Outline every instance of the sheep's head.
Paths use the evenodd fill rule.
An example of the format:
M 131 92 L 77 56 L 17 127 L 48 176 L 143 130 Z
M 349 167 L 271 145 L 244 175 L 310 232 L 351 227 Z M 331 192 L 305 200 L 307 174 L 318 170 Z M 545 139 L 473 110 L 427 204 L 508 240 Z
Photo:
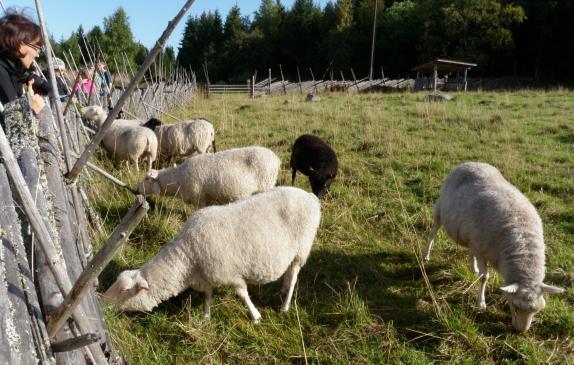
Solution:
M 87 119 L 93 121 L 98 127 L 99 128 L 105 120 L 107 118 L 107 114 L 102 107 L 95 105 L 91 106 L 89 106 L 82 108 L 82 116 Z
M 154 118 L 150 118 L 146 123 L 142 124 L 142 126 L 150 129 L 154 131 L 157 126 L 160 126 L 164 123 L 159 120 L 160 119 Z
M 512 321 L 513 327 L 520 332 L 526 332 L 529 328 L 536 313 L 545 308 L 546 303 L 543 294 L 553 294 L 562 293 L 564 289 L 543 283 L 531 285 L 526 285 L 514 283 L 501 288 L 506 295 L 511 307 Z
M 332 182 L 336 176 L 337 172 L 325 171 L 327 169 L 314 170 L 310 165 L 309 170 L 309 179 L 313 192 L 316 196 L 320 198 L 324 196 L 328 192 Z
M 149 291 L 149 284 L 141 274 L 140 270 L 126 270 L 121 273 L 114 284 L 104 293 L 103 298 L 104 300 L 112 303 L 122 310 L 125 302 L 136 296 L 143 291 Z
M 138 192 L 143 195 L 159 195 L 161 192 L 161 186 L 158 179 L 158 171 L 153 169 L 145 176 L 145 178 L 140 184 L 138 188 Z

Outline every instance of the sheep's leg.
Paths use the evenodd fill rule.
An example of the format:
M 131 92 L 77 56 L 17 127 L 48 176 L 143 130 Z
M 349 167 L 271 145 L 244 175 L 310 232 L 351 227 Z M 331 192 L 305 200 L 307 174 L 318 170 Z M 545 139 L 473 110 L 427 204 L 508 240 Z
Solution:
M 482 260 L 477 260 L 477 266 L 479 274 L 481 277 L 481 285 L 479 290 L 479 294 L 477 298 L 477 307 L 482 310 L 486 309 L 485 293 L 487 282 L 489 275 L 487 267 L 486 261 Z
M 296 170 L 294 167 L 292 170 L 292 185 L 294 185 L 294 183 L 296 175 Z
M 130 169 L 130 162 L 131 161 L 127 160 L 126 161 L 127 172 L 129 173 L 131 172 Z
M 433 242 L 436 235 L 441 226 L 440 219 L 438 212 L 438 201 L 433 211 L 433 225 L 429 234 L 429 236 L 426 245 L 424 255 L 424 260 L 429 262 L 430 258 L 430 251 L 432 247 Z
M 260 323 L 261 319 L 261 315 L 254 305 L 251 301 L 250 298 L 248 294 L 247 287 L 244 285 L 235 288 L 236 292 L 237 295 L 242 299 L 244 303 L 248 308 L 252 317 L 254 323 L 256 324 Z
M 136 171 L 139 172 L 139 161 L 138 163 L 139 158 L 137 158 L 136 157 L 135 162 Z
M 480 273 L 477 265 L 477 260 L 475 256 L 471 254 L 470 256 L 469 254 L 469 265 L 471 270 L 476 274 Z
M 291 266 L 290 266 L 283 276 L 283 281 L 280 293 L 283 295 L 287 294 L 290 286 L 292 270 L 291 271 Z
M 213 297 L 213 289 L 210 287 L 205 290 L 204 309 L 204 317 L 205 319 L 209 319 L 211 314 L 211 305 Z
M 300 267 L 299 263 L 293 262 L 290 267 L 291 268 L 287 271 L 290 272 L 289 277 L 290 278 L 289 282 L 289 286 L 287 296 L 284 302 L 282 307 L 282 311 L 287 312 L 290 306 L 290 304 L 294 290 L 300 268 Z
M 426 245 L 424 255 L 424 260 L 429 262 L 430 258 L 430 253 L 434 239 L 440 227 L 440 223 L 439 223 L 435 220 L 431 229 Z
M 148 175 L 151 172 L 152 168 L 152 163 L 153 163 L 152 159 L 152 155 L 150 153 L 148 156 Z

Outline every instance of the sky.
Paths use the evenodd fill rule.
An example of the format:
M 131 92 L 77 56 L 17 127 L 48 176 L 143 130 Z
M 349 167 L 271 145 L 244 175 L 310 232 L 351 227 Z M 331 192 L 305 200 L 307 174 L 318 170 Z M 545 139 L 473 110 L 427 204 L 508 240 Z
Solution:
M 139 42 L 149 49 L 153 47 L 167 26 L 169 21 L 173 19 L 185 4 L 185 0 L 164 0 L 160 1 L 142 0 L 129 0 L 125 1 L 111 0 L 88 1 L 82 0 L 40 0 L 49 33 L 53 35 L 56 40 L 67 39 L 81 24 L 86 32 L 87 32 L 97 25 L 103 28 L 103 18 L 111 16 L 121 5 L 127 13 L 134 40 Z M 224 21 L 231 7 L 237 4 L 241 11 L 242 16 L 248 15 L 253 20 L 253 14 L 260 6 L 262 0 L 196 0 L 189 9 L 169 38 L 167 45 L 172 46 L 177 54 L 188 16 L 197 16 L 204 12 L 218 10 Z M 0 0 L 4 7 L 20 10 L 26 9 L 27 14 L 37 19 L 35 0 Z M 282 4 L 288 9 L 292 6 L 294 0 L 281 0 Z M 325 5 L 327 0 L 315 0 L 315 4 Z

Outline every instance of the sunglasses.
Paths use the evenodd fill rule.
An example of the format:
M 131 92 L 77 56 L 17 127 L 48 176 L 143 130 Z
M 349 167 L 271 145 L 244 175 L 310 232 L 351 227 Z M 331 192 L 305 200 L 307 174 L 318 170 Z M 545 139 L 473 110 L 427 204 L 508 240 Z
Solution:
M 44 52 L 44 46 L 35 45 L 30 43 L 24 42 L 25 44 L 33 49 L 40 54 Z

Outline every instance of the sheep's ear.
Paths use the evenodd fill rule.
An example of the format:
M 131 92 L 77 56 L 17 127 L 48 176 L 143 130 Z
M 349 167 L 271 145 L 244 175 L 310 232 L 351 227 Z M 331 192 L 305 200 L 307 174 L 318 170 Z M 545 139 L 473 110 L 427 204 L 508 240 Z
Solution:
M 137 292 L 141 291 L 142 290 L 149 291 L 150 289 L 148 284 L 146 280 L 142 278 L 143 279 L 138 280 L 137 285 L 136 283 Z
M 501 290 L 507 293 L 515 293 L 518 291 L 519 285 L 518 283 L 514 283 L 503 287 L 501 287 Z
M 565 290 L 565 289 L 543 283 L 542 282 L 541 287 L 542 293 L 553 294 L 560 294 L 564 292 Z
M 158 170 L 152 169 L 151 169 L 147 175 L 147 177 L 151 178 L 152 179 L 157 179 L 158 175 Z

